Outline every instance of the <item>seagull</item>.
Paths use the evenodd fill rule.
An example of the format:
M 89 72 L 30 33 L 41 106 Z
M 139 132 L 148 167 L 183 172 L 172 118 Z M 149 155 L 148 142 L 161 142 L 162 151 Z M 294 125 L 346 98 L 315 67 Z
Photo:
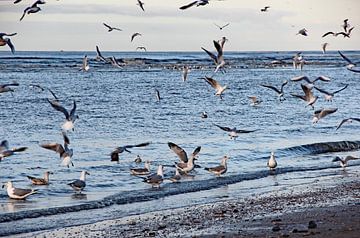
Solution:
M 49 183 L 49 175 L 54 173 L 47 171 L 44 174 L 44 178 L 38 178 L 30 176 L 27 176 L 28 179 L 30 179 L 33 185 L 48 185 Z
M 329 82 L 332 80 L 328 77 L 324 76 L 323 75 L 319 76 L 313 80 L 311 81 L 307 76 L 301 75 L 302 76 L 298 76 L 291 79 L 291 81 L 297 82 L 303 80 L 307 82 L 307 87 L 311 89 L 314 87 L 314 83 L 319 80 L 325 82 Z
M 139 156 L 141 155 L 137 155 L 137 156 L 134 161 L 136 163 L 141 163 L 142 161 L 141 157 Z
M 326 91 L 315 86 L 314 88 L 320 92 L 323 93 L 326 101 L 330 101 L 331 102 L 336 93 L 338 93 L 344 90 L 348 87 L 348 85 L 347 83 L 344 87 L 335 91 L 331 92 Z
M 110 155 L 111 157 L 111 161 L 119 161 L 119 154 L 120 154 L 126 151 L 126 152 L 131 153 L 128 149 L 135 147 L 144 147 L 149 145 L 150 143 L 151 142 L 147 142 L 143 143 L 134 145 L 127 145 L 118 147 L 114 149 Z
M 184 66 L 182 73 L 183 73 L 182 76 L 183 81 L 184 83 L 187 79 L 188 74 L 190 71 L 190 70 L 188 66 Z
M 267 12 L 270 7 L 271 6 L 266 6 L 260 10 L 262 11 L 260 12 Z
M 320 46 L 322 46 L 322 51 L 324 55 L 326 52 L 326 47 L 330 44 L 326 43 L 324 43 Z
M 227 160 L 231 157 L 225 156 L 224 156 L 221 161 L 221 165 L 215 167 L 209 168 L 205 168 L 205 170 L 206 170 L 213 173 L 218 176 L 220 176 L 222 174 L 226 173 L 227 169 Z
M 297 34 L 295 35 L 299 35 L 308 36 L 307 31 L 304 27 L 303 29 L 299 30 Z
M 142 36 L 142 34 L 137 32 L 133 34 L 132 33 L 131 39 L 131 43 L 133 41 L 136 36 Z
M 86 186 L 86 181 L 85 183 L 86 177 L 86 175 L 90 175 L 90 173 L 86 171 L 82 171 L 81 174 L 80 179 L 78 179 L 68 184 L 69 185 L 77 192 L 78 192 L 82 193 L 81 192 Z
M 186 163 L 189 161 L 188 155 L 187 155 L 186 151 L 179 146 L 174 143 L 170 142 L 168 142 L 168 145 L 171 150 L 178 156 L 181 162 Z M 199 145 L 198 148 L 197 146 L 191 155 L 190 158 L 196 158 L 201 149 L 201 148 Z
M 150 174 L 150 162 L 148 161 L 146 161 L 144 165 L 144 168 L 132 168 L 130 169 L 130 173 L 133 175 L 146 175 Z
M 268 166 L 270 170 L 275 170 L 275 169 L 277 166 L 277 161 L 276 161 L 274 152 L 271 152 L 271 155 L 267 163 L 267 167 Z
M 360 73 L 360 68 L 356 67 L 356 64 L 354 63 L 343 54 L 339 51 L 338 52 L 343 59 L 348 62 L 347 69 L 351 71 L 356 73 Z
M 23 12 L 23 14 L 21 18 L 20 17 L 20 21 L 24 18 L 26 14 L 36 13 L 40 11 L 42 9 L 36 5 L 41 4 L 45 4 L 46 2 L 41 0 L 37 0 L 36 2 L 31 5 L 31 6 L 26 8 Z
M 117 68 L 121 68 L 124 64 L 125 66 L 125 63 L 122 59 L 118 60 L 113 56 L 109 58 L 109 60 L 112 66 L 116 67 Z
M 159 187 L 161 183 L 162 183 L 164 178 L 163 171 L 163 165 L 159 165 L 156 174 L 152 174 L 145 178 L 143 178 L 143 182 L 149 183 L 150 184 L 154 187 Z
M 320 97 L 313 95 L 312 88 L 306 85 L 302 84 L 301 85 L 302 89 L 305 94 L 305 95 L 290 94 L 293 96 L 301 99 L 308 103 L 307 104 L 306 106 L 311 106 L 313 110 L 314 109 L 314 105 L 317 100 Z
M 257 131 L 258 130 L 240 130 L 235 128 L 237 127 L 232 128 L 220 126 L 216 124 L 214 124 L 214 125 L 223 130 L 229 133 L 228 136 L 229 134 L 230 139 L 234 139 L 235 140 L 238 136 L 238 134 L 247 133 L 249 133 Z
M 220 26 L 215 23 L 213 24 L 219 28 L 219 30 L 223 30 L 225 27 L 229 26 L 230 23 L 228 23 L 222 26 Z
M 329 35 L 334 35 L 332 36 L 337 37 L 339 35 L 343 35 L 344 39 L 345 37 L 350 38 L 351 33 L 354 28 L 353 26 L 352 28 L 351 28 L 346 32 L 335 32 L 329 31 L 331 32 L 327 32 L 321 36 L 324 37 L 325 37 Z
M 350 160 L 355 160 L 360 159 L 360 158 L 351 156 L 346 156 L 345 159 L 342 158 L 338 156 L 336 157 L 332 160 L 332 162 L 336 162 L 339 161 L 342 168 L 345 168 L 347 166 L 347 162 Z
M 14 36 L 18 34 L 16 33 L 10 33 L 12 34 L 4 33 L 0 33 L 0 46 L 3 46 L 8 45 L 11 50 L 11 51 L 14 55 L 15 51 L 15 48 L 10 39 L 11 38 L 4 38 L 4 36 Z
M 344 23 L 342 26 L 345 32 L 347 32 L 347 31 L 350 26 L 349 22 L 348 24 L 348 19 L 346 19 L 343 21 Z
M 285 101 L 283 100 L 287 100 L 284 97 L 284 93 L 283 89 L 286 84 L 288 84 L 288 82 L 286 79 L 284 82 L 283 80 L 282 86 L 281 84 L 280 90 L 275 87 L 271 85 L 267 85 L 261 84 L 260 86 L 268 88 L 274 90 L 278 95 L 280 102 Z
M 190 157 L 187 161 L 188 162 L 175 162 L 175 167 L 182 173 L 187 174 L 192 171 L 195 167 L 194 160 L 196 160 L 195 156 Z
M 111 26 L 105 23 L 103 23 L 104 26 L 108 28 L 108 32 L 114 31 L 112 30 L 122 31 L 122 29 L 114 27 Z
M 83 61 L 82 65 L 80 69 L 80 71 L 84 71 L 87 72 L 88 71 L 90 67 L 89 67 L 87 55 L 85 55 L 83 59 Z
M 223 98 L 222 96 L 225 90 L 229 88 L 228 87 L 227 85 L 223 86 L 221 86 L 219 82 L 214 79 L 206 76 L 203 78 L 201 79 L 203 79 L 215 89 L 216 91 L 215 95 L 220 97 L 220 99 L 224 99 Z
M 44 87 L 41 86 L 37 84 L 30 84 L 29 87 L 32 88 L 37 89 L 41 92 L 43 92 L 45 90 Z
M 31 189 L 25 189 L 17 188 L 13 187 L 13 185 L 11 181 L 8 181 L 4 186 L 3 184 L 2 188 L 7 187 L 7 193 L 10 198 L 20 200 L 24 200 L 29 196 L 33 194 L 37 193 L 37 190 Z
M 212 58 L 216 66 L 214 73 L 221 69 L 224 71 L 224 69 L 222 68 L 225 64 L 225 62 L 223 56 L 223 46 L 226 40 L 227 40 L 224 36 L 221 40 L 221 43 L 220 43 L 217 41 L 213 40 L 213 43 L 217 51 L 217 55 L 214 54 L 206 49 L 202 47 L 200 48 L 203 50 Z
M 354 118 L 353 117 L 349 118 L 343 119 L 337 127 L 336 130 L 338 130 L 343 124 L 348 122 L 351 123 L 354 121 L 360 122 L 360 118 Z
M 57 102 L 53 101 L 50 101 L 48 98 L 47 100 L 54 109 L 64 114 L 66 119 L 65 123 L 62 126 L 62 130 L 66 131 L 73 130 L 74 130 L 74 124 L 76 120 L 77 119 L 79 118 L 77 114 L 76 116 L 76 103 L 74 99 L 73 103 L 73 107 L 70 112 L 70 113 L 62 106 Z
M 63 138 L 64 142 L 64 145 L 62 145 L 58 143 L 50 143 L 40 144 L 41 147 L 46 149 L 54 151 L 57 153 L 59 153 L 60 157 L 62 160 L 62 165 L 67 167 L 69 168 L 71 163 L 72 166 L 74 166 L 73 161 L 72 163 L 71 159 L 73 155 L 73 149 L 71 149 L 67 146 L 70 144 L 70 140 L 64 131 L 62 131 Z
M 304 61 L 302 54 L 301 56 L 301 51 L 300 53 L 296 53 L 293 58 L 293 65 L 294 69 L 297 69 L 299 66 L 301 70 L 302 70 L 305 63 L 305 59 Z
M 142 46 L 140 46 L 135 49 L 137 50 L 144 50 L 146 52 L 147 51 L 146 47 Z
M 160 102 L 161 99 L 159 90 L 157 89 L 155 89 L 156 96 L 157 102 Z
M 0 162 L 5 158 L 13 155 L 17 152 L 21 152 L 25 151 L 28 147 L 24 147 L 14 148 L 10 149 L 9 146 L 9 142 L 7 140 L 3 140 L 0 144 Z
M 14 83 L 2 84 L 0 86 L 0 94 L 6 92 L 14 92 L 14 89 L 10 88 L 12 86 L 19 86 L 19 84 L 15 82 Z
M 205 119 L 208 118 L 208 115 L 206 111 L 205 111 L 201 113 L 201 118 Z
M 197 7 L 201 6 L 205 6 L 205 5 L 209 4 L 209 0 L 197 0 L 195 1 L 194 1 L 186 5 L 180 7 L 179 9 L 184 10 L 185 10 L 191 7 L 196 5 Z
M 96 50 L 97 54 L 96 59 L 98 61 L 102 61 L 107 63 L 109 62 L 109 58 L 107 58 L 103 57 L 100 51 L 98 46 L 96 46 Z
M 142 0 L 137 0 L 138 3 L 136 4 L 144 11 L 145 11 L 144 6 L 144 2 L 140 1 Z
M 334 113 L 339 109 L 335 108 L 327 108 L 329 109 L 324 109 L 316 110 L 314 113 L 313 119 L 312 120 L 313 124 L 316 123 L 322 118 L 330 114 Z
M 175 182 L 180 182 L 180 181 L 182 177 L 180 173 L 178 168 L 177 167 L 175 171 L 175 175 L 174 175 L 168 179 L 171 180 L 171 181 L 177 183 Z
M 261 105 L 259 104 L 263 101 L 255 96 L 248 96 L 248 97 L 251 101 L 251 106 L 256 106 Z

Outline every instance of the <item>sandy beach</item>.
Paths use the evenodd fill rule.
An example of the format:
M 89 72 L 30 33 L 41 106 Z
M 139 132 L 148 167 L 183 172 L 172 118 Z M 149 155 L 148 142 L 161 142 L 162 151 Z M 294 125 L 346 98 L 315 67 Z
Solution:
M 359 237 L 360 231 L 360 184 L 358 174 L 354 174 L 333 186 L 317 187 L 313 190 L 304 189 L 304 192 L 289 189 L 285 192 L 272 193 L 261 196 L 239 200 L 234 199 L 210 204 L 206 204 L 167 210 L 136 215 L 113 220 L 108 220 L 92 224 L 19 235 L 18 237 L 307 237 Z

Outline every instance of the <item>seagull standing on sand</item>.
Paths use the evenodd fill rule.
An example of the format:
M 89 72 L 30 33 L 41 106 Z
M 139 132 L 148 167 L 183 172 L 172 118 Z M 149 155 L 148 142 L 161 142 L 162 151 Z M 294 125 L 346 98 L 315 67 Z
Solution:
M 283 80 L 282 86 L 281 84 L 280 90 L 275 87 L 271 85 L 267 85 L 261 84 L 260 86 L 274 90 L 278 95 L 280 102 L 284 101 L 285 100 L 286 100 L 284 96 L 284 90 L 283 92 L 284 86 L 288 84 L 288 82 L 286 79 L 284 82 Z
M 81 174 L 80 179 L 74 181 L 68 184 L 70 186 L 77 192 L 78 192 L 82 193 L 81 192 L 86 186 L 86 175 L 90 175 L 90 173 L 86 171 L 82 171 Z
M 338 93 L 344 90 L 348 87 L 348 85 L 347 83 L 344 87 L 333 92 L 329 92 L 319 88 L 315 86 L 314 88 L 320 92 L 323 93 L 326 101 L 330 101 L 331 102 L 336 93 Z
M 221 165 L 215 167 L 209 168 L 205 168 L 205 170 L 206 170 L 213 173 L 218 176 L 227 172 L 227 160 L 231 157 L 225 156 L 224 156 L 221 161 Z
M 137 0 L 138 3 L 135 5 L 137 5 L 144 11 L 145 11 L 144 6 L 144 2 L 140 1 L 142 0 Z
M 14 89 L 10 88 L 12 86 L 19 86 L 19 83 L 13 82 L 15 83 L 11 83 L 5 84 L 0 85 L 0 95 L 1 93 L 10 92 L 14 92 Z
M 86 54 L 83 59 L 83 62 L 81 67 L 80 70 L 83 71 L 87 72 L 88 71 L 90 67 L 88 63 L 88 59 Z
M 230 138 L 230 139 L 234 139 L 235 140 L 241 132 L 242 133 L 249 133 L 257 131 L 255 130 L 240 130 L 235 128 L 237 127 L 232 128 L 220 126 L 216 124 L 214 124 L 214 125 L 223 130 L 227 132 L 228 132 L 228 134 Z
M 9 142 L 7 140 L 3 140 L 0 144 L 0 162 L 5 158 L 13 155 L 17 152 L 21 152 L 25 151 L 28 147 L 24 147 L 14 148 L 10 149 L 9 146 Z
M 8 45 L 11 50 L 11 51 L 14 55 L 15 51 L 15 48 L 10 39 L 11 38 L 4 38 L 4 36 L 14 36 L 18 33 L 7 34 L 9 33 L 0 33 L 0 46 L 3 46 Z
M 46 2 L 41 0 L 37 0 L 36 2 L 31 5 L 31 6 L 26 8 L 23 12 L 23 14 L 21 18 L 20 17 L 20 21 L 24 18 L 26 14 L 30 14 L 39 12 L 42 9 L 36 5 L 41 4 L 45 4 Z
M 360 122 L 360 118 L 356 118 L 353 117 L 349 118 L 343 119 L 337 127 L 336 130 L 337 130 L 345 123 L 352 123 L 354 121 Z
M 131 42 L 133 42 L 134 38 L 138 36 L 142 36 L 142 34 L 137 32 L 133 34 L 132 34 L 131 38 Z
M 360 68 L 358 67 L 356 67 L 356 63 L 353 62 L 349 59 L 343 54 L 339 51 L 338 52 L 343 59 L 348 62 L 347 69 L 351 71 L 356 73 L 360 73 Z
M 66 121 L 65 122 L 62 126 L 62 130 L 66 131 L 73 130 L 74 130 L 74 124 L 76 120 L 77 119 L 79 118 L 77 114 L 76 116 L 76 103 L 74 99 L 73 103 L 73 107 L 70 112 L 70 113 L 62 106 L 57 102 L 55 101 L 50 101 L 48 98 L 47 100 L 54 109 L 58 111 L 63 113 L 65 116 Z
M 69 168 L 71 163 L 72 166 L 74 166 L 73 161 L 72 163 L 71 159 L 73 155 L 73 150 L 68 147 L 68 146 L 70 143 L 70 141 L 68 137 L 64 131 L 62 132 L 64 143 L 64 145 L 62 145 L 58 143 L 50 143 L 40 144 L 41 147 L 46 149 L 54 151 L 57 153 L 59 153 L 60 157 L 62 160 L 62 165 L 67 167 Z
M 335 108 L 327 108 L 329 109 L 324 109 L 316 110 L 314 113 L 312 121 L 313 124 L 316 123 L 322 118 L 330 114 L 334 113 L 339 109 Z
M 224 99 L 223 98 L 222 96 L 225 90 L 229 88 L 228 87 L 227 85 L 223 86 L 221 86 L 219 82 L 214 79 L 209 77 L 204 76 L 206 77 L 202 78 L 216 90 L 215 95 L 220 97 L 220 99 Z
M 28 179 L 30 179 L 33 185 L 48 185 L 49 183 L 49 175 L 54 173 L 47 171 L 44 174 L 44 178 L 38 178 L 31 176 L 27 176 Z
M 120 154 L 126 151 L 126 152 L 131 153 L 128 149 L 136 147 L 144 147 L 149 145 L 150 143 L 151 142 L 147 142 L 143 143 L 134 145 L 128 145 L 122 146 L 115 148 L 110 155 L 111 157 L 111 161 L 115 161 L 119 162 L 119 154 Z
M 31 189 L 27 189 L 17 188 L 13 187 L 13 185 L 11 181 L 8 181 L 5 185 L 1 186 L 4 187 L 2 188 L 7 187 L 7 193 L 10 198 L 20 200 L 24 200 L 29 196 L 33 194 L 37 193 L 37 190 Z
M 112 30 L 122 31 L 122 29 L 114 27 L 111 26 L 105 23 L 103 23 L 104 26 L 108 28 L 108 32 L 114 31 Z
M 271 152 L 271 155 L 267 163 L 267 167 L 268 166 L 270 170 L 275 170 L 275 169 L 277 166 L 277 161 L 276 161 L 274 152 Z
M 355 160 L 360 159 L 360 158 L 351 156 L 346 156 L 344 159 L 338 156 L 336 157 L 332 160 L 332 162 L 336 162 L 339 161 L 342 168 L 345 168 L 346 167 L 349 160 Z
M 156 174 L 153 174 L 143 179 L 143 183 L 144 182 L 151 184 L 154 187 L 159 187 L 160 185 L 163 181 L 164 177 L 163 172 L 163 166 L 161 165 L 159 165 Z

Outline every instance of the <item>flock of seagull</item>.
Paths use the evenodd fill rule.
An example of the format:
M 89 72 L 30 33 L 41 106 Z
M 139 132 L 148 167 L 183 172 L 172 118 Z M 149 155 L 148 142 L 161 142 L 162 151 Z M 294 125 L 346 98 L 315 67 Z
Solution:
M 151 174 L 150 166 L 150 162 L 146 161 L 143 168 L 130 168 L 130 174 L 140 177 L 143 181 L 157 187 L 166 179 L 169 179 L 174 182 L 179 182 L 184 175 L 187 175 L 200 166 L 195 163 L 201 150 L 200 146 L 195 149 L 190 155 L 184 149 L 172 142 L 168 142 L 168 147 L 176 154 L 179 159 L 175 164 L 175 171 L 173 176 L 168 178 L 164 178 L 164 165 L 159 165 L 156 173 Z M 68 110 L 62 106 L 58 97 L 48 88 L 49 92 L 53 95 L 53 98 L 47 100 L 51 107 L 64 115 L 65 121 L 61 127 L 63 143 L 49 143 L 39 144 L 42 148 L 56 152 L 59 156 L 61 160 L 61 165 L 69 168 L 75 164 L 72 161 L 73 151 L 70 147 L 70 139 L 68 135 L 68 131 L 74 131 L 75 121 L 79 118 L 76 112 L 76 102 L 74 99 L 72 109 Z M 329 82 L 332 80 L 324 75 L 311 80 L 306 76 L 302 75 L 291 79 L 292 82 L 304 81 L 308 84 L 301 84 L 301 88 L 304 94 L 297 94 L 291 93 L 290 95 L 306 102 L 306 106 L 309 106 L 314 109 L 319 96 L 315 96 L 313 90 L 314 89 L 325 95 L 325 100 L 331 102 L 334 96 L 347 88 L 349 85 L 345 85 L 341 88 L 330 92 L 315 85 L 317 81 Z M 215 66 L 212 77 L 205 76 L 200 78 L 209 84 L 215 91 L 215 96 L 217 96 L 222 100 L 226 90 L 230 89 L 228 85 L 223 85 L 218 81 L 214 79 L 215 74 L 219 72 L 226 74 L 226 62 L 224 58 L 224 45 L 228 39 L 224 36 L 219 40 L 213 40 L 216 54 L 202 47 L 201 48 L 213 61 Z M 24 199 L 33 194 L 37 193 L 37 189 L 29 189 L 15 188 L 10 180 L 3 187 L 7 186 L 7 192 L 9 197 L 15 199 Z M 138 144 L 118 146 L 110 154 L 111 161 L 119 162 L 119 155 L 125 152 L 131 153 L 130 148 L 138 148 L 149 146 L 151 142 L 146 142 Z M 16 153 L 25 151 L 27 147 L 14 148 L 10 149 L 8 140 L 3 140 L 0 145 L 0 162 L 5 158 L 16 154 Z M 227 162 L 230 157 L 226 155 L 221 158 L 220 165 L 213 167 L 204 169 L 218 176 L 227 172 Z M 257 130 L 245 130 L 213 124 L 218 128 L 228 133 L 230 139 L 236 139 L 241 133 L 251 133 Z M 279 88 L 273 85 L 263 84 L 259 85 L 264 88 L 273 90 L 277 95 L 281 103 L 285 100 L 285 88 L 289 81 L 285 80 Z M 86 175 L 90 175 L 88 171 L 82 171 L 79 179 L 73 181 L 68 184 L 77 192 L 81 192 L 86 186 Z M 119 67 L 126 65 L 122 60 L 118 60 L 114 57 L 105 58 L 96 45 L 97 60 Z M 316 123 L 326 116 L 336 112 L 338 108 L 327 108 L 314 111 L 312 123 Z M 353 29 L 346 18 L 343 26 L 344 32 L 326 32 L 323 37 L 330 35 L 336 36 L 340 35 L 349 38 Z M 38 0 L 30 6 L 26 8 L 21 16 L 20 21 L 27 15 L 38 12 L 42 9 L 38 6 L 46 3 L 42 0 Z M 27 176 L 33 185 L 49 185 L 49 176 L 52 172 L 46 171 L 43 178 L 38 178 L 31 176 Z M 0 46 L 8 45 L 13 53 L 15 53 L 15 49 L 9 37 L 15 36 L 17 33 L 8 34 L 6 33 L 0 33 Z M 180 7 L 182 11 L 194 6 L 199 7 L 209 4 L 209 0 L 197 0 Z M 305 61 L 301 53 L 297 53 L 293 58 L 293 65 L 295 69 L 304 67 Z M 13 87 L 20 86 L 17 82 L 0 85 L 0 94 L 8 92 L 13 93 L 14 91 Z M 339 51 L 340 56 L 348 63 L 347 69 L 356 73 L 360 72 L 355 63 L 348 59 L 344 54 Z M 276 169 L 277 163 L 274 152 L 271 152 L 267 165 L 271 171 Z M 333 162 L 339 161 L 342 167 L 346 167 L 348 160 L 360 159 L 352 156 L 348 156 L 344 158 L 336 157 Z M 360 122 L 360 118 L 352 118 L 343 119 L 335 130 L 338 130 L 343 124 L 355 121 Z M 191 67 L 189 66 L 183 66 L 182 80 L 186 82 Z M 256 96 L 249 96 L 252 106 L 258 106 L 263 102 Z M 87 56 L 85 56 L 80 70 L 87 71 L 90 69 Z M 109 32 L 114 31 L 122 31 L 122 29 L 103 23 Z M 137 37 L 141 36 L 141 33 L 137 32 L 131 35 L 131 42 Z M 297 34 L 307 36 L 307 31 L 304 27 Z M 137 5 L 144 11 L 144 2 L 137 0 Z M 221 26 L 214 23 L 221 31 L 230 25 L 230 23 Z M 161 99 L 159 90 L 156 89 L 156 97 L 159 102 Z M 260 12 L 267 12 L 271 6 L 265 6 Z M 201 116 L 204 120 L 209 116 L 204 111 Z M 138 156 L 135 160 L 136 163 L 141 163 L 142 159 Z M 30 85 L 42 90 L 46 90 L 39 85 Z M 146 47 L 137 47 L 140 48 L 146 51 Z M 16 0 L 14 4 L 18 3 L 22 0 Z M 324 54 L 326 46 L 323 45 Z

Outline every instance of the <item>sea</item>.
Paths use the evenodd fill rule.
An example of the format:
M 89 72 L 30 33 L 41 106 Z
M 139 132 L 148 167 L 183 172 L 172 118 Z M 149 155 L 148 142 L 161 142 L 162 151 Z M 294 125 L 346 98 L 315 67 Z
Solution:
M 292 58 L 296 52 L 225 52 L 225 72 L 214 73 L 215 65 L 205 52 L 102 52 L 104 57 L 113 57 L 125 63 L 120 67 L 115 67 L 108 63 L 96 60 L 96 50 L 89 52 L 17 52 L 13 56 L 10 52 L 0 51 L 0 84 L 19 83 L 14 92 L 0 93 L 0 140 L 8 140 L 11 148 L 26 146 L 27 150 L 3 159 L 0 163 L 0 182 L 13 181 L 14 187 L 37 189 L 38 193 L 23 201 L 9 199 L 5 188 L 0 191 L 0 236 L 88 223 L 152 211 L 213 202 L 221 200 L 255 197 L 261 194 L 289 189 L 301 184 L 311 188 L 315 182 L 324 180 L 333 181 L 350 173 L 359 174 L 360 160 L 350 161 L 345 171 L 332 160 L 337 156 L 360 156 L 360 122 L 346 123 L 339 129 L 335 129 L 343 119 L 351 117 L 360 118 L 359 85 L 360 75 L 346 69 L 346 64 L 337 51 L 329 51 L 324 54 L 318 51 L 301 52 L 306 62 L 302 70 L 292 68 Z M 175 162 L 179 162 L 179 158 L 168 146 L 169 141 L 180 146 L 190 155 L 196 147 L 201 146 L 196 169 L 178 183 L 173 183 L 166 179 L 159 188 L 154 188 L 138 177 L 130 174 L 130 168 L 143 167 L 143 163 L 137 165 L 134 161 L 138 154 L 143 161 L 151 161 L 151 169 L 154 173 L 159 164 L 164 166 L 165 178 L 171 177 L 175 172 Z M 70 111 L 76 100 L 78 117 L 74 129 L 68 133 L 73 154 L 74 167 L 63 167 L 58 154 L 39 146 L 44 143 L 63 143 L 61 127 L 65 120 L 64 114 L 53 109 L 47 99 L 54 99 L 47 88 L 54 92 L 63 106 Z M 316 81 L 315 86 L 330 92 L 348 85 L 346 89 L 336 94 L 330 103 L 325 100 L 322 93 L 314 89 L 314 94 L 320 96 L 313 109 L 291 94 L 302 94 L 301 82 L 292 82 L 291 78 L 304 75 L 313 80 L 320 76 L 330 77 L 330 82 Z M 140 144 L 146 142 L 151 142 L 147 147 L 130 148 L 131 153 L 121 152 L 119 162 L 111 162 L 110 153 L 119 146 Z M 83 169 L 91 173 L 86 178 L 86 187 L 81 194 L 76 194 L 68 184 L 79 177 Z M 224 155 L 229 156 L 227 172 L 220 177 L 208 172 L 203 168 L 217 166 Z M 205 76 L 214 78 L 222 85 L 230 87 L 225 91 L 222 99 L 214 95 L 215 90 L 204 80 Z M 45 171 L 51 171 L 50 184 L 46 186 L 33 186 L 27 176 L 42 177 Z M 311 123 L 314 111 L 323 108 L 338 108 L 336 112 L 323 118 L 316 124 Z M 246 130 L 256 130 L 233 139 L 215 125 Z M 279 87 L 286 79 L 288 83 L 284 88 L 284 101 L 280 102 L 276 92 L 260 85 L 264 84 Z M 270 172 L 266 165 L 272 151 L 279 163 L 275 172 Z M 360 60 L 360 51 L 343 51 L 346 56 L 356 62 Z M 86 72 L 79 70 L 86 54 L 91 68 Z M 248 96 L 256 96 L 263 101 L 260 105 L 253 107 Z M 187 81 L 182 81 L 182 68 L 189 65 L 190 70 Z M 157 101 L 155 89 L 159 91 L 161 100 Z M 275 64 L 273 60 L 283 60 L 283 64 Z M 205 110 L 209 118 L 200 117 Z M 40 85 L 43 90 L 31 85 Z

